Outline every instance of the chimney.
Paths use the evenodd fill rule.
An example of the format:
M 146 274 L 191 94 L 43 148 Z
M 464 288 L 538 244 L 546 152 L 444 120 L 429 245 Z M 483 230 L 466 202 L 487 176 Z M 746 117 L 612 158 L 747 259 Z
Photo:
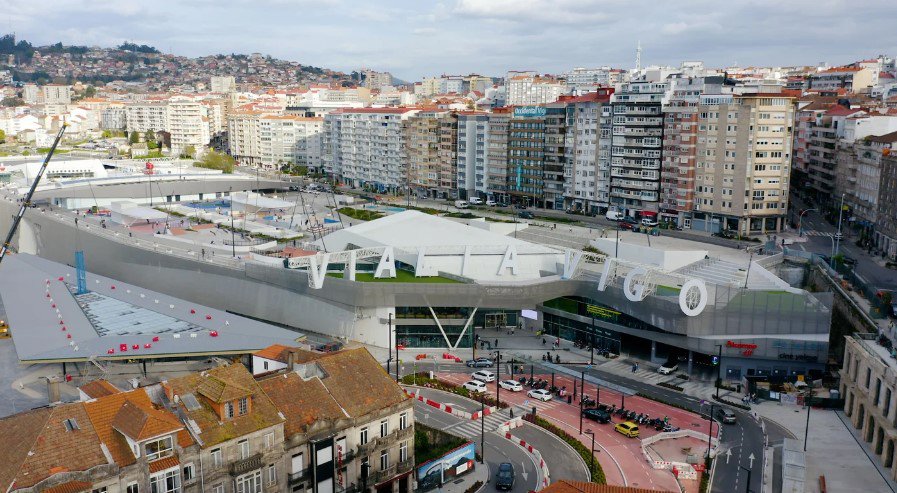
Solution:
M 288 371 L 294 371 L 295 363 L 295 352 L 291 350 L 289 350 L 287 354 L 287 367 Z
M 59 384 L 61 379 L 57 376 L 51 376 L 47 378 L 47 385 L 48 399 L 49 403 L 56 403 L 61 401 L 60 394 Z

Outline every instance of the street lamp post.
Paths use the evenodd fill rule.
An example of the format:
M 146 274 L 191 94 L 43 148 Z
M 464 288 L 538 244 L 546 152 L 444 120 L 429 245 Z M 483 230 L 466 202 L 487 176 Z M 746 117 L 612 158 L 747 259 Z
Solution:
M 707 456 L 709 459 L 712 445 L 711 440 L 712 442 L 713 414 L 714 404 L 711 403 L 710 408 L 710 412 L 708 416 L 709 424 L 708 443 Z
M 496 349 L 496 359 L 495 363 L 496 369 L 496 406 L 500 406 L 500 380 L 501 382 L 500 373 L 500 352 Z M 481 415 L 481 421 L 485 417 Z
M 580 394 L 580 418 L 579 433 L 582 434 L 583 432 L 583 413 L 584 391 L 584 379 L 585 371 L 582 371 L 581 379 Z M 575 380 L 574 382 L 574 388 L 575 386 Z
M 813 208 L 809 208 L 811 209 L 806 209 L 800 212 L 799 217 L 798 223 L 799 235 L 801 237 L 803 236 L 802 227 L 802 216 L 806 213 L 812 211 L 817 211 L 817 209 Z
M 485 419 L 483 419 L 485 408 L 484 399 L 486 394 L 482 393 L 480 397 L 481 403 L 481 412 L 480 416 L 481 428 L 481 464 L 485 464 Z
M 835 250 L 832 256 L 833 257 L 838 254 L 840 243 L 842 222 L 844 206 L 845 193 L 842 193 L 841 201 L 839 209 L 839 217 L 838 222 L 837 233 L 835 236 Z
M 593 312 L 592 317 L 592 324 L 591 331 L 589 339 L 590 351 L 590 365 L 594 365 L 594 353 L 595 333 L 596 329 L 595 328 L 595 315 Z
M 591 478 L 591 471 L 593 470 L 594 464 L 595 442 L 595 435 L 593 429 L 589 429 L 584 432 L 588 435 L 591 435 L 591 450 L 590 461 L 589 466 L 590 476 Z
M 721 378 L 721 355 L 722 345 L 720 344 L 715 345 L 719 348 L 717 361 L 718 373 L 716 384 L 716 397 L 719 398 L 719 392 L 722 381 Z

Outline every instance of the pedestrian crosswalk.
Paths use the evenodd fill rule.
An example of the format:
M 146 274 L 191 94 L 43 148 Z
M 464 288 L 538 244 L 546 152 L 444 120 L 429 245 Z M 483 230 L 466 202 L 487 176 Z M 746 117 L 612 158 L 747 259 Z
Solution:
M 469 438 L 478 437 L 483 431 L 488 432 L 493 432 L 502 424 L 509 419 L 509 415 L 507 411 L 501 411 L 486 416 L 484 423 L 481 424 L 480 420 L 465 420 L 459 423 L 454 424 L 444 428 L 444 431 Z
M 835 234 L 828 232 L 817 231 L 813 230 L 809 231 L 806 230 L 802 232 L 804 236 L 832 237 Z

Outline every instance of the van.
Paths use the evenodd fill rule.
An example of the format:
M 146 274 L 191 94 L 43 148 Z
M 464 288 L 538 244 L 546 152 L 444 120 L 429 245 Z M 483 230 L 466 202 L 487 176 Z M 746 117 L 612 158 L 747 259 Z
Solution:
M 459 209 L 464 209 L 468 208 L 468 202 L 463 200 L 457 200 L 454 202 L 454 206 Z
M 606 214 L 605 216 L 607 220 L 614 221 L 621 221 L 624 219 L 624 215 L 620 212 L 616 211 L 611 211 L 609 210 Z
M 619 423 L 615 426 L 615 431 L 620 433 L 627 437 L 634 438 L 639 436 L 639 429 L 637 424 L 628 420 L 627 422 Z
M 481 205 L 483 204 L 483 200 L 478 197 L 471 197 L 468 202 L 469 202 L 470 205 Z
M 641 219 L 641 225 L 648 227 L 656 227 L 658 224 L 657 220 L 653 217 L 646 217 Z
M 485 203 L 486 206 L 493 207 L 497 205 L 497 204 L 494 200 L 490 199 L 487 199 Z

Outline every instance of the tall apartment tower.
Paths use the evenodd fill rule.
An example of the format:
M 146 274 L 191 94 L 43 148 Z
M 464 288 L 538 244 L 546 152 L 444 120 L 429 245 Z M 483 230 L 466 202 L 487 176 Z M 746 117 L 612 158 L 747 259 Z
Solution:
M 470 111 L 458 112 L 457 143 L 457 183 L 459 196 L 463 199 L 474 197 L 484 197 L 488 194 L 487 189 L 486 169 L 487 163 L 487 144 L 490 140 L 489 121 L 489 113 Z
M 567 141 L 568 156 L 564 168 L 564 186 L 565 204 L 573 209 L 593 213 L 599 213 L 607 209 L 609 202 L 611 136 L 612 130 L 612 108 L 609 102 L 614 89 L 602 88 L 597 91 L 576 97 L 562 98 L 562 102 L 566 103 L 568 112 Z
M 563 183 L 564 164 L 566 157 L 566 105 L 562 103 L 548 105 L 516 107 L 509 122 L 508 139 L 508 192 L 511 197 L 512 202 L 516 203 L 553 209 L 563 209 L 564 192 Z
M 696 147 L 695 194 L 692 228 L 712 232 L 727 230 L 743 235 L 780 232 L 785 224 L 787 207 L 794 112 L 793 98 L 775 94 L 718 95 L 702 95 L 698 109 L 698 138 Z
M 508 178 L 508 142 L 509 124 L 512 113 L 510 108 L 495 108 L 488 116 L 489 135 L 487 153 L 487 164 L 486 181 L 487 193 L 497 202 L 506 204 L 510 202 Z
M 226 94 L 236 92 L 235 76 L 211 76 L 210 85 L 211 92 Z
M 630 216 L 657 215 L 659 200 L 663 121 L 662 106 L 668 87 L 667 83 L 638 81 L 627 83 L 613 98 L 613 120 L 611 158 L 610 205 Z

